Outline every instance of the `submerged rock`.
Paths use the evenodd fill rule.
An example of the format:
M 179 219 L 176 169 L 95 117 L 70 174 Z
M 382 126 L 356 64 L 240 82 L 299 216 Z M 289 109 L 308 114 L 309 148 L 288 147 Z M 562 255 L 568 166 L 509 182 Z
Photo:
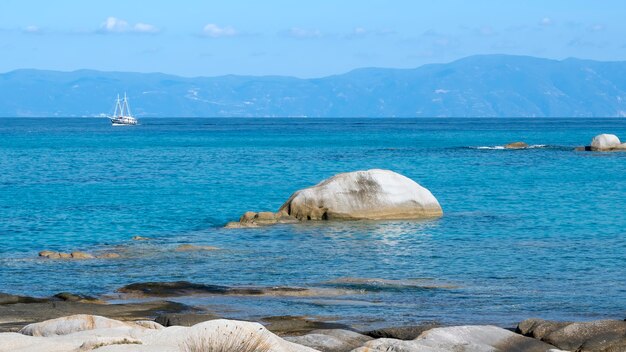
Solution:
M 89 253 L 80 251 L 76 251 L 69 253 L 58 252 L 46 250 L 39 252 L 39 256 L 44 258 L 51 259 L 92 259 L 96 258 L 101 259 L 109 259 L 120 258 L 120 255 L 116 253 L 103 253 L 95 256 Z
M 506 149 L 519 149 L 528 148 L 529 145 L 527 143 L 523 142 L 513 142 L 508 144 L 507 144 L 503 147 Z
M 373 169 L 366 171 L 358 171 L 339 174 L 321 182 L 314 186 L 297 191 L 281 206 L 277 213 L 265 212 L 256 213 L 247 211 L 240 219 L 238 223 L 228 223 L 226 227 L 254 227 L 288 222 L 318 220 L 385 220 L 418 219 L 438 217 L 443 215 L 442 208 L 430 191 L 405 176 L 388 170 Z
M 540 319 L 528 319 L 518 324 L 517 330 L 521 334 L 535 338 L 551 344 L 561 349 L 584 352 L 591 351 L 604 351 L 609 352 L 626 350 L 626 321 L 618 320 L 604 320 L 578 323 L 547 321 Z
M 137 241 L 144 241 L 151 240 L 151 238 L 140 236 L 134 236 L 133 235 L 132 240 Z
M 220 249 L 212 246 L 208 246 L 200 245 L 201 246 L 188 244 L 184 244 L 177 247 L 176 247 L 175 251 L 179 252 L 200 251 L 212 251 Z

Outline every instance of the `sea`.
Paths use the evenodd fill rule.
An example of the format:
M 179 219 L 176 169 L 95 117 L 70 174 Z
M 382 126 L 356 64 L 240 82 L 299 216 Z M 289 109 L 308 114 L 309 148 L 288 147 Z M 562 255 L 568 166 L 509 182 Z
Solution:
M 109 298 L 115 302 L 128 301 L 116 291 L 129 283 L 155 281 L 183 281 L 233 287 L 308 288 L 308 294 L 292 295 L 173 297 L 169 299 L 203 307 L 225 317 L 251 320 L 280 315 L 304 316 L 335 321 L 365 328 L 436 321 L 443 324 L 492 324 L 509 327 L 528 317 L 576 321 L 626 318 L 626 152 L 596 152 L 574 151 L 600 133 L 612 133 L 626 139 L 626 119 L 576 118 L 549 119 L 429 118 L 422 119 L 284 118 L 144 118 L 139 126 L 113 127 L 106 118 L 1 118 L 0 123 L 0 292 L 45 297 L 62 291 Z M 444 217 L 425 221 L 361 221 L 288 224 L 252 229 L 227 229 L 222 226 L 249 211 L 276 211 L 294 191 L 313 185 L 337 173 L 377 168 L 389 169 L 409 177 L 430 190 L 443 206 Z M 120 259 L 52 260 L 37 257 L 41 250 L 121 253 Z M 216 246 L 220 250 L 183 252 L 174 250 L 181 244 Z M 531 146 L 525 150 L 506 150 L 501 145 L 522 140 Z M 148 241 L 133 241 L 134 236 L 149 237 Z

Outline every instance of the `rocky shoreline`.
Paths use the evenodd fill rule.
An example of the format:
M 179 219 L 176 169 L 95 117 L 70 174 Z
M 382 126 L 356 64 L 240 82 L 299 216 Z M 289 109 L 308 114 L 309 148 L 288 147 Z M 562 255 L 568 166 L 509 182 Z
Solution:
M 587 322 L 560 322 L 532 319 L 523 320 L 514 328 L 484 325 L 443 326 L 434 322 L 425 322 L 419 325 L 392 327 L 366 331 L 358 331 L 350 326 L 308 317 L 288 316 L 264 317 L 257 323 L 226 319 L 204 309 L 166 300 L 163 298 L 206 293 L 263 295 L 263 290 L 248 290 L 175 282 L 171 283 L 149 283 L 128 285 L 120 289 L 120 293 L 157 298 L 133 303 L 111 304 L 100 298 L 64 293 L 45 298 L 0 294 L 0 352 L 11 351 L 193 351 L 185 345 L 209 340 L 215 344 L 230 346 L 232 337 L 245 341 L 257 341 L 266 347 L 248 351 L 326 351 L 330 352 L 401 351 L 443 351 L 582 351 L 615 352 L 626 351 L 626 320 L 606 320 Z

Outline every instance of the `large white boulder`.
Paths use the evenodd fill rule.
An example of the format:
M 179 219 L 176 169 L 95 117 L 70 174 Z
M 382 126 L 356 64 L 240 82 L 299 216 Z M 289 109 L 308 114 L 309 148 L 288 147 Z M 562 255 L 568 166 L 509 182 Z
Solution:
M 81 331 L 89 330 L 113 328 L 163 328 L 158 324 L 153 322 L 149 322 L 138 324 L 130 322 L 124 322 L 100 316 L 83 314 L 69 316 L 53 319 L 37 323 L 30 324 L 22 328 L 19 332 L 24 335 L 35 336 L 46 336 L 65 335 Z
M 443 214 L 440 204 L 430 191 L 409 178 L 389 170 L 372 169 L 367 171 L 358 171 L 338 174 L 314 186 L 297 191 L 279 208 L 279 214 L 285 214 L 300 220 L 347 220 L 368 219 L 372 220 L 395 219 L 412 219 L 437 217 Z
M 606 150 L 610 150 L 620 146 L 621 142 L 617 136 L 612 134 L 602 134 L 595 136 L 592 140 L 591 145 L 591 149 L 594 150 L 601 151 Z
M 363 347 L 357 348 L 352 352 L 381 352 L 385 351 L 404 352 L 447 352 L 451 351 L 462 352 L 502 352 L 513 351 L 554 352 L 558 351 L 555 347 L 546 343 L 514 333 L 508 330 L 493 326 L 453 326 L 455 327 L 434 328 L 423 333 L 416 339 L 407 341 L 392 339 L 379 339 L 368 342 Z
M 128 323 L 96 316 L 76 317 L 64 320 L 55 319 L 32 325 L 22 331 L 31 335 L 16 333 L 0 333 L 0 352 L 50 352 L 73 351 L 124 352 L 177 352 L 222 350 L 227 351 L 308 352 L 315 352 L 316 350 L 287 341 L 275 335 L 258 323 L 219 319 L 205 322 L 189 327 L 175 326 L 157 329 L 140 324 Z M 95 322 L 86 324 L 85 319 Z

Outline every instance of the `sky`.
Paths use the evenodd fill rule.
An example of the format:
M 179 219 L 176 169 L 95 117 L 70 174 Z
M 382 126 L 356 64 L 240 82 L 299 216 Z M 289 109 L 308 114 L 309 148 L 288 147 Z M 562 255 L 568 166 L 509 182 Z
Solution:
M 286 75 L 307 78 L 339 74 L 362 67 L 414 68 L 425 64 L 448 62 L 467 56 L 481 54 L 527 55 L 554 59 L 577 58 L 614 61 L 626 60 L 626 0 L 517 0 L 444 0 L 430 1 L 408 0 L 291 0 L 168 1 L 162 0 L 0 0 L 0 72 L 29 68 L 69 71 L 83 69 L 110 71 L 159 72 L 191 77 L 233 74 L 250 75 Z

